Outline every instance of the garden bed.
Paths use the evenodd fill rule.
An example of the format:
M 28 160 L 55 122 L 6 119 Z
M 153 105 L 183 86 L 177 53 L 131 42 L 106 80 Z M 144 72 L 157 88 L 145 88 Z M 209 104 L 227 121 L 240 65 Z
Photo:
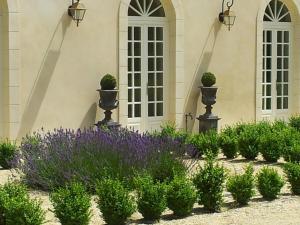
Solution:
M 300 196 L 293 196 L 290 192 L 288 182 L 284 187 L 278 199 L 270 202 L 263 200 L 256 190 L 256 196 L 250 201 L 249 206 L 242 207 L 238 207 L 235 205 L 230 193 L 224 191 L 225 200 L 221 213 L 213 213 L 211 214 L 204 211 L 202 206 L 195 204 L 192 216 L 182 219 L 176 219 L 170 210 L 166 210 L 163 214 L 161 221 L 156 224 L 184 224 L 188 225 L 213 224 L 219 225 L 232 224 L 236 225 L 240 224 L 247 225 L 259 225 L 263 224 L 266 225 L 270 224 L 275 225 L 280 224 L 298 225 L 300 222 L 300 216 L 299 212 L 300 206 Z M 47 222 L 46 225 L 58 225 L 60 224 L 58 220 L 49 209 L 53 209 L 49 199 L 49 195 L 47 192 L 37 191 L 30 191 L 31 196 L 42 199 L 42 207 L 47 211 L 46 218 Z M 232 174 L 241 172 L 243 168 L 250 162 L 240 157 L 232 160 L 227 160 L 221 154 L 218 158 L 219 163 L 223 164 L 230 172 Z M 105 224 L 100 215 L 99 209 L 97 207 L 95 201 L 93 201 L 92 207 L 93 215 L 90 225 L 96 225 Z M 139 213 L 135 213 L 130 219 L 130 224 L 147 224 Z M 0 170 L 0 184 L 4 184 L 12 174 L 9 170 Z M 267 164 L 259 156 L 258 160 L 253 162 L 254 169 L 257 171 Z M 282 159 L 277 163 L 268 164 L 268 165 L 277 169 L 281 175 L 283 174 L 282 167 L 283 161 Z M 200 164 L 204 163 L 204 160 L 199 160 Z M 16 176 L 12 179 L 18 179 Z

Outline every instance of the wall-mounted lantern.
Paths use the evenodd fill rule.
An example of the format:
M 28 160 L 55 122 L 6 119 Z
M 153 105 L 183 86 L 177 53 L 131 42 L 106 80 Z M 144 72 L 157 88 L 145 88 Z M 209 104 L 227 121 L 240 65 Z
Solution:
M 80 0 L 75 0 L 78 2 L 74 2 L 74 0 L 72 0 L 72 4 L 68 9 L 68 15 L 72 17 L 72 19 L 77 23 L 77 27 L 79 24 L 83 19 L 85 15 L 86 11 L 86 10 L 85 6 L 81 3 L 80 4 Z
M 219 15 L 219 21 L 225 25 L 228 26 L 229 32 L 231 28 L 233 26 L 235 22 L 236 16 L 234 12 L 230 10 L 234 3 L 234 0 L 227 0 L 223 0 L 222 5 L 222 11 Z M 224 11 L 224 7 L 225 1 L 226 1 L 227 9 L 228 10 Z

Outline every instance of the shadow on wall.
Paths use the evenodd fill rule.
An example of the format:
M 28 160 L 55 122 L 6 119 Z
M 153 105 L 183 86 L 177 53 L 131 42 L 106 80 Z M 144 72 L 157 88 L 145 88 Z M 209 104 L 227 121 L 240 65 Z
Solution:
M 27 102 L 24 108 L 24 112 L 21 120 L 21 124 L 20 129 L 18 135 L 18 139 L 27 133 L 30 132 L 33 126 L 40 109 L 42 103 L 47 92 L 48 87 L 60 55 L 60 51 L 63 43 L 67 27 L 69 26 L 72 21 L 68 19 L 69 17 L 66 12 L 60 19 L 57 25 L 47 48 L 46 53 L 40 66 L 34 85 L 30 94 Z
M 90 107 L 82 121 L 80 127 L 80 129 L 89 128 L 93 127 L 93 124 L 94 126 L 96 120 L 97 104 L 95 103 L 93 103 Z
M 194 120 L 192 122 L 188 121 L 188 131 L 192 131 L 193 128 L 195 124 L 197 115 L 198 100 L 200 95 L 200 91 L 199 87 L 201 84 L 201 80 L 202 74 L 208 70 L 212 56 L 213 56 L 214 49 L 218 33 L 221 27 L 221 25 L 218 19 L 216 17 L 216 19 L 212 25 L 206 39 L 199 59 L 198 62 L 195 73 L 191 82 L 188 95 L 185 104 L 185 112 L 183 113 L 187 114 L 191 112 L 194 116 Z

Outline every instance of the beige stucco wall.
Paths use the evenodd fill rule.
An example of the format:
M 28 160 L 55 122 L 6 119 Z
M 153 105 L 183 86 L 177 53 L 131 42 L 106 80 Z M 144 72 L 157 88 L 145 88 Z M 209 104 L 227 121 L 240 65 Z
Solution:
M 98 96 L 97 89 L 102 75 L 109 73 L 118 75 L 119 71 L 119 9 L 121 0 L 82 0 L 88 10 L 83 22 L 77 27 L 67 14 L 67 9 L 71 1 L 51 0 L 19 0 L 19 7 L 20 33 L 19 37 L 20 47 L 20 83 L 18 87 L 20 95 L 20 108 L 14 113 L 19 115 L 19 124 L 14 128 L 16 132 L 5 135 L 20 138 L 29 132 L 42 128 L 50 129 L 59 127 L 74 128 L 89 126 L 104 116 L 97 107 Z M 235 1 L 233 8 L 237 16 L 236 22 L 231 31 L 219 23 L 217 17 L 221 9 L 221 1 L 203 0 L 181 0 L 181 9 L 183 13 L 184 27 L 183 45 L 184 53 L 183 57 L 184 69 L 183 73 L 184 81 L 183 88 L 175 92 L 183 92 L 184 100 L 181 104 L 184 108 L 184 113 L 192 113 L 194 118 L 204 111 L 199 96 L 200 79 L 203 72 L 210 71 L 217 75 L 218 99 L 213 111 L 223 119 L 219 122 L 221 126 L 242 120 L 249 121 L 256 119 L 256 80 L 257 62 L 256 58 L 257 38 L 257 18 L 263 0 L 243 0 Z M 189 128 L 198 129 L 198 120 L 189 121 Z M 116 120 L 119 114 L 114 112 Z

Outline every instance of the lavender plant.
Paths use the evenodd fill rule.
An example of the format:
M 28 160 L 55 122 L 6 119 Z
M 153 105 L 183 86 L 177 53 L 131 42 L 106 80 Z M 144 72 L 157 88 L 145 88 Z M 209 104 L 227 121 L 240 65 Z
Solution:
M 31 186 L 40 188 L 46 190 L 63 186 L 71 181 L 77 181 L 85 184 L 94 191 L 95 181 L 113 177 L 123 180 L 131 180 L 135 173 L 141 171 L 150 170 L 161 161 L 163 164 L 162 156 L 168 155 L 172 160 L 168 161 L 178 163 L 180 157 L 188 151 L 189 145 L 179 145 L 177 140 L 167 137 L 148 135 L 150 134 L 140 134 L 126 129 L 114 130 L 101 129 L 73 130 L 56 129 L 52 132 L 42 133 L 35 133 L 24 138 L 21 144 L 21 150 L 14 159 L 14 163 L 22 173 L 27 183 Z M 172 169 L 174 167 L 168 166 Z

